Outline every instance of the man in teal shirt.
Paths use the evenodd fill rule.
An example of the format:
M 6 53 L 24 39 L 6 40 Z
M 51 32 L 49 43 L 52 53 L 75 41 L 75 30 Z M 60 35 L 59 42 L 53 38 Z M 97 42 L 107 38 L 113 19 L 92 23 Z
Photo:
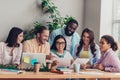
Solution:
M 73 57 L 74 53 L 74 49 L 76 44 L 79 44 L 80 38 L 79 34 L 76 32 L 75 32 L 78 27 L 78 23 L 75 19 L 71 19 L 66 25 L 66 26 L 55 30 L 52 32 L 51 33 L 49 39 L 50 44 L 51 46 L 53 42 L 55 37 L 58 35 L 63 35 L 65 38 L 67 42 L 66 50 L 70 52 Z

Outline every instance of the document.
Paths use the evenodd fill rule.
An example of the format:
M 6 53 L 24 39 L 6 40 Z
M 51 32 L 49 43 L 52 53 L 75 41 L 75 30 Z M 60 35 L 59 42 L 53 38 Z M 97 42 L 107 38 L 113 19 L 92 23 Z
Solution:
M 81 64 L 85 64 L 90 60 L 87 58 L 77 58 L 73 63 L 74 64 L 76 63 L 79 64 L 77 63 Z
M 88 72 L 79 72 L 79 74 L 85 74 L 96 75 L 102 75 L 105 74 L 101 72 L 97 72 L 93 71 L 95 72 L 89 71 L 91 72 L 86 71 Z
M 79 58 L 75 59 L 75 60 L 70 67 L 71 68 L 73 68 L 73 64 L 85 64 L 90 60 L 87 58 Z
M 62 58 L 56 58 L 56 59 L 58 62 L 57 67 L 69 67 L 71 64 L 71 60 L 70 59 Z

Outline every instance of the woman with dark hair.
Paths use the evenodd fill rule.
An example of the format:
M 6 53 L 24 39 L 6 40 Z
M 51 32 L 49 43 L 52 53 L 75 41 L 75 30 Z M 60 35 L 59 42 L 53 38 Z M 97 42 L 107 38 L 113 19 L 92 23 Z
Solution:
M 68 51 L 66 51 L 66 41 L 65 38 L 62 35 L 59 35 L 55 37 L 52 47 L 51 47 L 51 55 L 54 56 L 54 59 L 53 59 L 54 61 L 53 61 L 53 66 L 57 66 L 57 67 L 66 67 L 66 66 L 70 66 L 70 65 L 66 65 L 66 66 L 64 66 L 63 64 L 65 63 L 63 61 L 60 61 L 60 59 L 66 60 L 71 63 L 73 59 L 73 57 L 71 55 Z M 59 63 L 57 64 L 57 63 Z M 58 59 L 59 59 L 59 60 Z M 58 64 L 59 64 L 59 65 Z M 60 66 L 61 65 L 61 66 Z M 63 65 L 63 66 L 62 65 Z
M 99 56 L 100 52 L 99 48 L 97 44 L 95 44 L 94 39 L 94 32 L 91 30 L 87 28 L 85 28 L 82 33 L 80 43 L 79 41 L 79 45 L 76 45 L 75 50 L 75 56 L 73 57 L 78 58 L 88 58 L 89 60 L 89 62 L 87 63 L 89 66 L 95 64 L 93 63 L 97 63 L 96 62 L 100 56 L 100 54 Z
M 104 71 L 113 72 L 120 72 L 120 63 L 117 53 L 115 52 L 118 48 L 117 44 L 114 40 L 112 36 L 106 35 L 105 35 L 101 37 L 100 44 L 99 44 L 102 57 L 101 55 L 101 57 L 98 61 L 94 66 L 96 68 Z
M 4 42 L 0 42 L 0 64 L 6 64 L 15 65 L 19 65 L 20 64 L 20 60 L 22 51 L 22 46 L 21 42 L 23 39 L 23 30 L 19 28 L 15 27 L 13 27 L 10 31 L 6 41 Z

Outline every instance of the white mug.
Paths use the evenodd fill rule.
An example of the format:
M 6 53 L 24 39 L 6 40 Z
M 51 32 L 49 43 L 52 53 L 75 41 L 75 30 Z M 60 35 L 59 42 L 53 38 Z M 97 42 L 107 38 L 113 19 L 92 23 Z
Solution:
M 79 73 L 80 69 L 80 64 L 79 63 L 77 64 L 78 63 L 74 64 L 74 72 Z

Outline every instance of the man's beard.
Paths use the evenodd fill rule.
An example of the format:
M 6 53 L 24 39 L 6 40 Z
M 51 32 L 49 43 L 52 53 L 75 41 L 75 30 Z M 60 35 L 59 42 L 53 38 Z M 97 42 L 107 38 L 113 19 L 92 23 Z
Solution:
M 44 44 L 42 40 L 40 39 L 38 39 L 39 44 Z
M 69 33 L 69 31 L 66 27 L 65 29 L 65 34 L 68 36 L 72 36 L 74 32 Z

